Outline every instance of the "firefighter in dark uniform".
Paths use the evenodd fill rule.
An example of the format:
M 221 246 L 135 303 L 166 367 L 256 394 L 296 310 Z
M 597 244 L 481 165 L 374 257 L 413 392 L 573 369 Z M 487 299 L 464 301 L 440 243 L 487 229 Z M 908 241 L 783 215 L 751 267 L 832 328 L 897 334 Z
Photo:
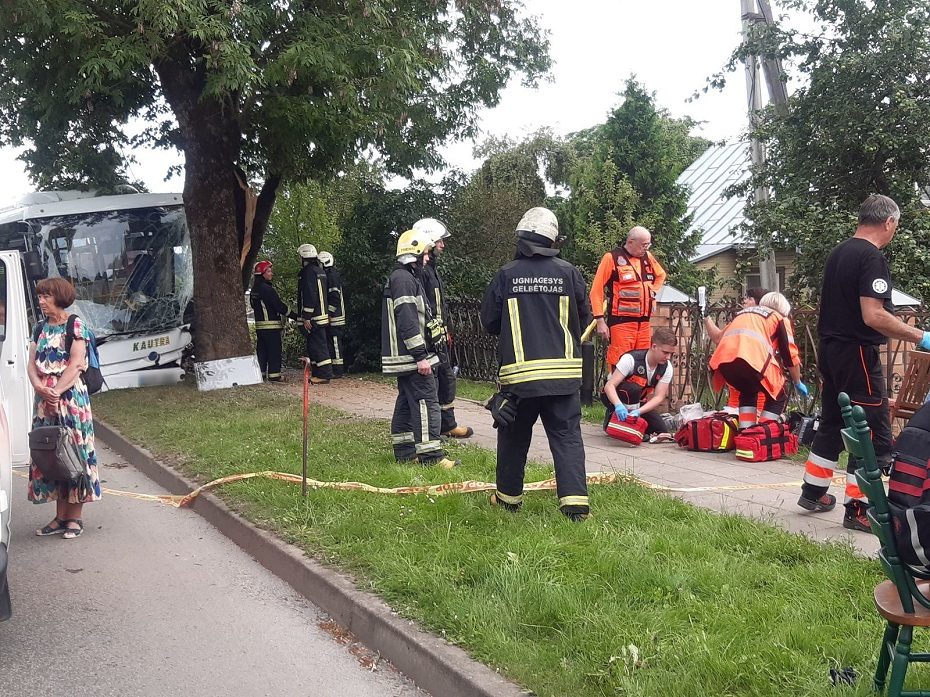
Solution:
M 256 351 L 260 369 L 264 377 L 270 381 L 284 381 L 281 373 L 282 359 L 282 333 L 286 326 L 289 310 L 271 284 L 273 276 L 272 263 L 268 261 L 260 261 L 254 265 L 254 275 L 250 298 L 250 302 L 254 316 L 254 324 L 256 331 Z
M 327 330 L 329 323 L 326 288 L 327 284 L 325 270 L 319 265 L 317 250 L 313 244 L 301 244 L 297 250 L 302 262 L 302 266 L 298 279 L 298 307 L 306 340 L 306 353 L 312 369 L 311 382 L 315 384 L 327 384 L 332 378 L 332 360 L 329 353 Z
M 458 463 L 445 457 L 440 438 L 440 419 L 436 377 L 432 369 L 440 362 L 432 346 L 435 337 L 430 337 L 431 314 L 421 279 L 422 269 L 433 243 L 425 233 L 409 230 L 399 237 L 396 250 L 397 264 L 385 284 L 382 296 L 382 373 L 398 377 L 398 393 L 391 424 L 392 443 L 395 457 L 399 462 L 416 461 L 424 465 L 435 465 L 449 470 Z
M 437 342 L 436 347 L 440 362 L 436 369 L 441 416 L 441 435 L 456 438 L 470 438 L 474 432 L 472 427 L 458 426 L 454 409 L 454 403 L 456 392 L 456 376 L 452 366 L 446 321 L 447 316 L 443 286 L 437 270 L 437 261 L 445 246 L 444 239 L 451 236 L 445 224 L 434 218 L 423 218 L 414 224 L 413 229 L 427 234 L 434 244 L 429 261 L 424 267 L 422 278 L 427 298 L 435 320 L 443 326 L 443 338 Z
M 892 450 L 892 434 L 885 380 L 879 349 L 890 338 L 917 343 L 919 348 L 930 351 L 930 333 L 909 325 L 894 316 L 891 301 L 892 283 L 887 261 L 881 251 L 892 239 L 899 225 L 900 209 L 888 196 L 872 194 L 861 205 L 855 234 L 832 249 L 825 266 L 818 323 L 818 368 L 822 376 L 822 416 L 805 467 L 799 506 L 813 512 L 827 512 L 835 507 L 837 497 L 828 493 L 843 445 L 840 431 L 844 425 L 837 399 L 839 392 L 846 392 L 854 403 L 863 406 L 870 429 L 875 452 L 880 464 L 889 464 Z M 848 529 L 870 531 L 870 524 L 867 517 L 868 501 L 855 478 L 856 460 L 850 456 L 847 465 L 843 526 Z
M 574 521 L 584 520 L 590 514 L 585 471 L 585 454 L 580 424 L 581 418 L 580 392 L 582 367 L 580 336 L 592 317 L 585 281 L 577 268 L 560 258 L 553 245 L 558 235 L 558 220 L 549 209 L 539 207 L 528 210 L 517 227 L 517 251 L 515 259 L 500 269 L 486 291 L 481 310 L 481 321 L 487 332 L 499 336 L 499 382 L 502 390 L 492 399 L 491 408 L 498 430 L 496 488 L 490 502 L 515 512 L 521 505 L 526 461 L 534 424 L 541 416 L 553 455 L 560 510 Z
M 343 344 L 343 335 L 346 322 L 346 314 L 342 282 L 340 274 L 334 265 L 334 257 L 330 252 L 320 251 L 317 258 L 324 269 L 327 280 L 327 308 L 329 317 L 328 338 L 328 346 L 333 368 L 333 378 L 341 378 L 344 373 Z

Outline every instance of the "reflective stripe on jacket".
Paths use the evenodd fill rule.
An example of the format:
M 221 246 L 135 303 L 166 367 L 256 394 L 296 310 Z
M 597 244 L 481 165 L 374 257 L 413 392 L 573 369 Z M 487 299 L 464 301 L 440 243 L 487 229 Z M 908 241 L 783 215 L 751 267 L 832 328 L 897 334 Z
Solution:
M 568 262 L 554 256 L 520 256 L 501 268 L 486 291 L 481 311 L 481 322 L 489 333 L 499 335 L 498 352 L 500 364 L 499 381 L 509 391 L 526 397 L 569 394 L 580 389 L 582 362 L 580 348 L 580 336 L 583 325 L 590 321 L 590 310 L 584 281 L 579 271 Z
M 326 292 L 327 282 L 325 270 L 317 264 L 307 262 L 301 270 L 298 279 L 298 311 L 304 321 L 309 321 L 316 326 L 325 326 L 329 324 L 329 316 L 327 311 Z
M 346 323 L 346 314 L 343 290 L 341 276 L 336 268 L 331 266 L 325 269 L 327 284 L 327 308 L 331 326 L 344 326 Z
M 285 327 L 289 308 L 281 299 L 270 283 L 260 276 L 256 276 L 249 298 L 254 317 L 254 325 L 256 330 L 280 330 Z
M 761 381 L 771 395 L 777 395 L 784 386 L 784 368 L 800 365 L 799 352 L 794 340 L 790 321 L 774 310 L 766 307 L 750 307 L 740 311 L 724 329 L 719 343 L 710 361 L 710 368 L 715 371 L 720 365 L 733 362 L 737 358 L 742 359 L 760 374 Z M 714 377 L 714 388 L 721 389 L 726 380 L 716 371 Z
M 386 374 L 408 374 L 417 371 L 416 362 L 426 359 L 434 366 L 440 361 L 427 342 L 426 324 L 430 315 L 423 286 L 410 267 L 398 264 L 387 280 L 383 288 L 382 301 L 381 352 L 382 372 Z
M 596 318 L 604 317 L 609 325 L 629 321 L 639 321 L 651 317 L 655 297 L 666 281 L 666 272 L 651 253 L 647 251 L 643 258 L 634 257 L 628 254 L 624 247 L 620 246 L 603 256 L 594 278 L 590 294 L 590 301 Z
M 644 402 L 650 397 L 656 386 L 664 375 L 668 367 L 668 363 L 661 363 L 656 365 L 652 378 L 647 380 L 648 370 L 646 359 L 647 348 L 627 352 L 634 357 L 634 363 L 633 372 L 623 378 L 622 382 L 631 383 L 638 386 L 642 389 L 640 401 Z

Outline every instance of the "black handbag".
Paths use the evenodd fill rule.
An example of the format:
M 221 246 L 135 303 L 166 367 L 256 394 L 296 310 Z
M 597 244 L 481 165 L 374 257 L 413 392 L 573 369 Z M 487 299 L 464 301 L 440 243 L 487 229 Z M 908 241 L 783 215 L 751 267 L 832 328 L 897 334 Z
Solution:
M 58 481 L 73 482 L 87 476 L 87 469 L 69 429 L 58 424 L 34 428 L 29 434 L 29 443 L 32 461 L 42 474 L 43 478 L 50 481 Z

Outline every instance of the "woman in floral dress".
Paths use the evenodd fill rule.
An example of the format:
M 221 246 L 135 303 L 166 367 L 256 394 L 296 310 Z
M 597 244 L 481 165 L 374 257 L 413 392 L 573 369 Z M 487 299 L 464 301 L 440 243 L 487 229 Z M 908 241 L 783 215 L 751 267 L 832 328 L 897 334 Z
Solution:
M 38 335 L 30 345 L 28 375 L 35 391 L 33 427 L 61 425 L 69 430 L 90 475 L 87 490 L 71 482 L 46 480 L 34 463 L 30 468 L 28 498 L 35 503 L 56 502 L 56 515 L 50 523 L 35 532 L 41 536 L 62 534 L 64 539 L 75 539 L 83 532 L 82 509 L 85 503 L 98 500 L 101 495 L 94 444 L 94 430 L 89 395 L 79 372 L 86 367 L 87 344 L 81 319 L 76 317 L 70 351 L 66 351 L 66 337 L 69 314 L 66 310 L 75 300 L 75 290 L 72 284 L 60 277 L 40 280 L 36 287 L 40 308 L 47 319 L 40 325 Z

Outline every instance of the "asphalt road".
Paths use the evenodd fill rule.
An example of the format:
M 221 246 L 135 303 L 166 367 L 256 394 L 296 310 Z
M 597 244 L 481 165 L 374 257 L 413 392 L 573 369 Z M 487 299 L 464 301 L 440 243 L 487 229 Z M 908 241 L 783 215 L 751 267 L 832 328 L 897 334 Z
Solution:
M 256 696 L 425 697 L 416 687 L 389 665 L 341 633 L 318 608 L 307 602 L 192 512 L 110 494 L 84 508 L 85 533 L 70 542 L 58 536 L 39 538 L 33 532 L 54 517 L 54 506 L 27 503 L 25 478 L 14 476 L 13 533 L 10 563 L 14 618 L 0 625 L 0 695 L 20 697 L 82 697 Z M 139 471 L 120 462 L 110 450 L 98 448 L 104 487 L 138 493 L 166 494 Z

